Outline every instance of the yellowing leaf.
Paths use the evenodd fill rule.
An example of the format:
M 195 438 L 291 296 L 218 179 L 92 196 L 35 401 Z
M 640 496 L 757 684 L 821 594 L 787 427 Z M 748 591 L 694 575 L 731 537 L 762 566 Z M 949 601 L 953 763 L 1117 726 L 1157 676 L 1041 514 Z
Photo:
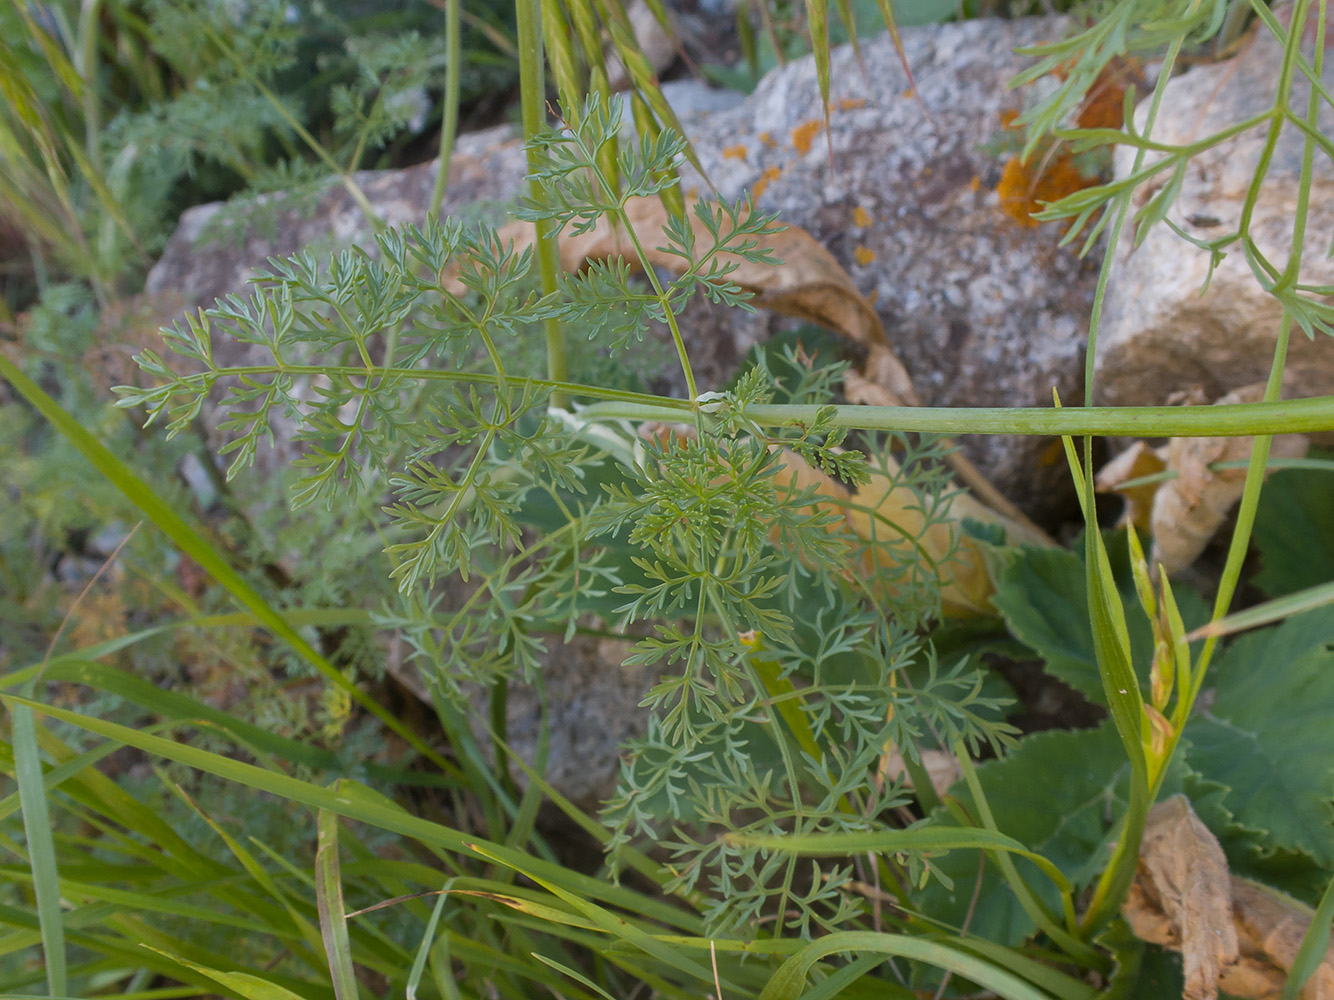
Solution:
M 907 560 L 928 560 L 941 576 L 943 612 L 957 616 L 995 614 L 989 599 L 994 589 L 981 546 L 961 532 L 964 519 L 1002 526 L 1013 543 L 1045 544 L 1030 529 L 989 509 L 967 493 L 956 492 L 936 510 L 928 525 L 922 496 L 899 480 L 896 464 L 888 456 L 880 458 L 869 482 L 854 492 L 815 469 L 798 456 L 786 451 L 775 481 L 801 488 L 813 487 L 821 498 L 820 505 L 841 516 L 849 530 L 867 543 L 858 564 L 849 570 L 873 587 L 882 586 L 884 597 L 894 597 L 894 583 L 877 583 L 900 578 L 893 570 Z

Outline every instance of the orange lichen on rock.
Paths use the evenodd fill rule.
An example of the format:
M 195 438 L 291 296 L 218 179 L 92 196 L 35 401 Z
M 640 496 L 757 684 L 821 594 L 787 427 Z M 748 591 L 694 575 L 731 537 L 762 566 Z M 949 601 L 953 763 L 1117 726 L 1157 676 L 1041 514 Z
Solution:
M 1087 92 L 1076 116 L 1075 125 L 1079 128 L 1105 128 L 1120 129 L 1124 123 L 1124 99 L 1127 88 L 1141 76 L 1138 62 L 1134 60 L 1115 59 L 1107 64 Z
M 767 131 L 759 132 L 758 138 L 762 144 L 768 148 L 775 148 L 779 145 L 772 137 L 771 133 Z
M 864 228 L 870 226 L 874 220 L 870 213 L 863 206 L 858 206 L 854 209 L 853 216 L 853 223 L 855 227 Z
M 782 172 L 781 168 L 776 166 L 770 166 L 764 170 L 762 174 L 755 182 L 752 188 L 752 197 L 758 201 L 770 182 L 778 178 Z
M 818 120 L 810 120 L 799 125 L 792 129 L 791 134 L 792 143 L 798 153 L 803 155 L 809 152 L 812 147 L 814 137 L 823 129 L 823 123 Z
M 866 106 L 866 98 L 842 98 L 837 103 L 838 110 L 845 111 L 861 108 Z
M 854 256 L 858 264 L 865 266 L 877 259 L 875 253 L 863 244 L 858 244 L 854 250 Z
M 738 144 L 727 147 L 722 150 L 722 157 L 725 159 L 735 159 L 742 160 L 746 159 L 748 151 L 744 144 Z
M 1007 162 L 996 190 L 1001 210 L 1022 225 L 1035 226 L 1040 223 L 1031 214 L 1041 211 L 1045 205 L 1098 182 L 1095 178 L 1086 178 L 1074 165 L 1069 153 L 1060 152 L 1040 160 L 1037 155 L 1026 162 L 1015 156 Z

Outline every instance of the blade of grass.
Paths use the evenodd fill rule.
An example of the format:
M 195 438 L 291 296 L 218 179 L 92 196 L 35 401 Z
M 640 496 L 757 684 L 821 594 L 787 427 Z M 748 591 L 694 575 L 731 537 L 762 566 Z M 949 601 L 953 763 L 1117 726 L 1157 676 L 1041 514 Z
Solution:
M 338 815 L 321 808 L 317 819 L 316 896 L 321 934 L 337 1000 L 358 1000 L 358 990 L 347 923 L 338 853 Z
M 1103 964 L 1101 954 L 1071 933 L 1075 923 L 1073 892 L 1061 892 L 1061 903 L 1069 929 L 1061 927 L 1022 877 L 1009 854 L 1000 850 L 990 849 L 988 853 L 1027 914 L 1052 940 L 1071 957 L 1095 968 Z M 966 747 L 962 741 L 957 741 L 954 750 L 984 829 L 996 834 L 1000 833 Z
M 274 983 L 248 973 L 226 972 L 179 958 L 158 949 L 149 949 L 157 952 L 165 957 L 205 976 L 247 1000 L 306 1000 L 302 996 Z
M 85 427 L 4 356 L 0 354 L 0 374 L 92 463 L 95 469 L 116 487 L 177 545 L 189 555 L 263 625 L 287 643 L 333 685 L 344 692 L 445 773 L 457 774 L 453 766 L 379 702 L 359 689 L 320 654 L 230 566 L 224 557 L 123 461 L 117 458 Z
M 1330 879 L 1303 938 L 1283 987 L 1281 1000 L 1296 1000 L 1302 988 L 1324 961 L 1330 944 L 1331 926 L 1334 921 L 1334 879 Z
M 1192 631 L 1186 636 L 1187 640 L 1220 637 L 1279 621 L 1297 614 L 1334 603 L 1334 581 L 1277 598 L 1213 621 Z
M 16 776 L 40 929 L 48 990 L 52 997 L 65 995 L 68 985 L 64 922 L 61 906 L 59 876 L 32 710 L 28 705 L 10 705 Z
M 414 816 L 368 788 L 346 781 L 336 791 L 183 743 L 103 720 L 9 695 L 0 695 L 0 704 L 28 704 L 46 715 L 143 751 L 237 783 L 245 787 L 317 809 L 323 808 L 380 829 L 396 832 L 430 846 L 476 858 L 482 857 L 522 869 L 527 876 L 558 881 L 571 892 L 637 913 L 652 915 L 652 898 L 592 876 L 584 875 L 557 865 Z M 167 834 L 189 849 L 168 827 Z
M 448 899 L 448 894 L 454 882 L 451 878 L 444 883 L 422 934 L 422 940 L 415 954 L 405 989 L 406 1000 L 416 1000 L 416 992 L 435 942 L 436 930 Z M 448 1000 L 458 1000 L 458 988 L 451 978 L 449 982 L 450 989 L 446 991 L 442 987 L 441 992 Z
M 811 943 L 786 961 L 773 975 L 758 1000 L 796 1000 L 804 995 L 805 983 L 811 967 L 824 958 L 844 952 L 852 954 L 868 953 L 912 959 L 955 973 L 1008 1000 L 1049 1000 L 1048 993 L 981 958 L 946 944 L 917 937 L 871 932 L 837 932 Z

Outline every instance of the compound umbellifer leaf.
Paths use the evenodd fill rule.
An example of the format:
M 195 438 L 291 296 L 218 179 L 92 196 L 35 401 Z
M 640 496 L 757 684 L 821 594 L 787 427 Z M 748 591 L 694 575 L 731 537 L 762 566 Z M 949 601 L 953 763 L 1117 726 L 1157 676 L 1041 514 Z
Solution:
M 1334 574 L 1334 476 L 1326 470 L 1290 469 L 1276 472 L 1265 486 L 1255 522 L 1254 541 L 1262 561 L 1262 568 L 1253 582 L 1270 597 L 1275 598 L 1328 582 Z M 1334 453 L 1312 451 L 1310 458 L 1334 459 Z
M 1029 736 L 1005 758 L 980 765 L 977 774 L 1000 831 L 1052 861 L 1077 888 L 1090 882 L 1105 862 L 1105 849 L 1116 817 L 1125 809 L 1129 766 L 1114 727 L 1108 724 L 1092 730 L 1048 731 Z M 1017 945 L 1034 931 L 1034 924 L 989 864 L 985 867 L 968 931 L 972 934 L 1009 945 Z M 932 861 L 934 867 L 954 883 L 950 890 L 935 881 L 917 898 L 920 908 L 934 917 L 961 927 L 969 910 L 979 873 L 978 854 L 971 851 L 956 851 Z M 1036 867 L 1021 859 L 1015 862 L 1022 876 L 1048 906 L 1059 908 L 1059 900 L 1051 883 Z M 971 816 L 978 814 L 967 788 L 961 784 L 952 790 Z M 933 816 L 933 822 L 954 822 L 940 809 Z
M 1025 548 L 996 574 L 996 592 L 991 599 L 1004 618 L 1013 635 L 1045 660 L 1045 671 L 1100 705 L 1107 704 L 1097 665 L 1089 620 L 1084 563 L 1077 551 Z M 1126 564 L 1124 539 L 1119 533 L 1107 538 L 1107 548 L 1127 612 L 1132 659 L 1144 685 L 1152 654 L 1152 636 L 1148 621 L 1140 611 Z M 1182 585 L 1173 589 L 1187 630 L 1207 621 L 1207 609 L 1197 594 Z
M 1210 677 L 1215 692 L 1206 710 L 1193 718 L 1186 728 L 1187 762 L 1193 770 L 1232 789 L 1223 802 L 1239 826 L 1260 834 L 1261 851 L 1285 850 L 1306 853 L 1324 868 L 1334 869 L 1334 730 L 1329 721 L 1334 712 L 1334 608 L 1322 608 L 1293 618 L 1277 627 L 1251 633 L 1232 642 Z

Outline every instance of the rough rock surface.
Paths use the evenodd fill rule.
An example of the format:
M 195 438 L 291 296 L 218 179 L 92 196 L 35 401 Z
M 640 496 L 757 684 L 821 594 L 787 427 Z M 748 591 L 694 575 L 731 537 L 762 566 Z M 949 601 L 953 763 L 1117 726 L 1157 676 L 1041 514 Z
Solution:
M 1202 296 L 1210 256 L 1160 224 L 1137 249 L 1126 236 L 1118 246 L 1098 346 L 1096 365 L 1098 403 L 1159 405 L 1174 393 L 1200 386 L 1209 400 L 1268 377 L 1281 313 L 1279 303 L 1260 288 L 1238 245 L 1213 273 L 1208 291 Z M 1271 107 L 1283 51 L 1267 32 L 1261 31 L 1243 51 L 1227 62 L 1195 68 L 1171 81 L 1151 137 L 1156 141 L 1175 145 L 1196 141 Z M 1262 125 L 1194 157 L 1187 168 L 1179 197 L 1167 217 L 1196 239 L 1213 239 L 1235 230 L 1266 136 Z M 1283 131 L 1254 211 L 1250 232 L 1263 254 L 1280 270 L 1285 266 L 1291 244 L 1303 142 L 1295 127 Z M 1334 263 L 1326 257 L 1334 227 L 1334 163 L 1316 154 L 1301 279 L 1316 286 L 1334 284 Z M 1286 366 L 1285 395 L 1293 397 L 1334 393 L 1334 339 L 1318 334 L 1314 340 L 1293 329 Z M 1291 106 L 1304 111 L 1309 87 L 1298 79 Z M 1334 109 L 1321 103 L 1321 132 L 1334 132 Z M 1117 176 L 1129 175 L 1134 155 L 1123 150 L 1118 155 Z M 1334 66 L 1326 59 L 1324 80 L 1334 85 Z M 1161 183 L 1157 179 L 1137 198 L 1148 199 Z M 1142 128 L 1145 108 L 1136 117 Z
M 798 60 L 768 74 L 742 107 L 713 115 L 692 135 L 707 173 L 722 194 L 731 197 L 750 189 L 761 208 L 779 211 L 785 221 L 805 227 L 841 261 L 875 305 L 925 405 L 1011 406 L 1050 405 L 1053 386 L 1068 403 L 1080 399 L 1082 357 L 1097 263 L 1056 247 L 1061 232 L 1052 226 L 1024 227 L 1000 211 L 995 190 L 1003 163 L 983 148 L 997 140 L 1003 112 L 1022 108 L 1022 95 L 1006 89 L 1006 82 L 1027 65 L 1012 50 L 1061 35 L 1063 24 L 1052 18 L 939 25 L 901 32 L 921 100 L 908 94 L 908 79 L 888 35 L 864 43 L 865 76 L 849 46 L 831 54 L 832 106 L 827 143 L 813 59 Z M 1062 508 L 1070 493 L 1064 464 L 1043 460 L 1051 442 L 1039 438 L 993 437 L 961 441 L 979 468 L 1010 498 L 1038 518 Z
M 980 21 L 903 31 L 903 41 L 922 99 L 911 97 L 899 56 L 887 36 L 864 42 L 865 76 L 849 47 L 833 52 L 834 93 L 827 147 L 813 60 L 799 60 L 769 74 L 752 96 L 734 108 L 680 110 L 710 179 L 725 197 L 752 191 L 762 209 L 776 210 L 824 243 L 875 301 L 896 350 L 909 367 L 923 402 L 932 405 L 1046 405 L 1054 385 L 1076 402 L 1094 267 L 1057 248 L 1056 229 L 1023 227 L 1001 212 L 994 192 L 1002 163 L 983 149 L 1000 130 L 1001 114 L 1022 104 L 1004 83 L 1025 65 L 1011 50 L 1059 34 L 1060 21 L 1031 20 L 1015 22 Z M 369 227 L 348 192 L 338 185 L 300 202 L 265 201 L 257 219 L 228 234 L 219 205 L 188 211 L 149 280 L 149 292 L 177 296 L 193 308 L 244 288 L 245 280 L 271 255 L 291 254 L 304 246 L 371 245 Z M 548 778 L 558 789 L 585 803 L 608 791 L 616 773 L 618 744 L 643 729 L 642 713 L 633 708 L 651 680 L 645 671 L 627 672 L 599 653 L 550 692 L 556 745 Z M 503 128 L 460 138 L 444 210 L 476 213 L 476 203 L 506 201 L 517 192 L 524 167 L 520 143 Z M 1069 495 L 1063 464 L 1038 461 L 1049 441 L 993 438 L 963 442 L 979 466 L 1010 496 L 1040 517 Z M 693 306 L 682 326 L 701 381 L 715 385 L 728 376 L 751 344 L 785 320 Z M 400 171 L 360 174 L 358 181 L 386 222 L 420 221 L 430 197 L 433 164 Z M 536 704 L 514 698 L 509 730 L 520 753 L 530 754 L 536 735 Z M 230 345 L 218 355 L 223 364 L 248 364 L 245 345 Z M 266 459 L 270 473 L 290 459 L 290 446 Z M 697 177 L 686 185 L 708 190 Z

